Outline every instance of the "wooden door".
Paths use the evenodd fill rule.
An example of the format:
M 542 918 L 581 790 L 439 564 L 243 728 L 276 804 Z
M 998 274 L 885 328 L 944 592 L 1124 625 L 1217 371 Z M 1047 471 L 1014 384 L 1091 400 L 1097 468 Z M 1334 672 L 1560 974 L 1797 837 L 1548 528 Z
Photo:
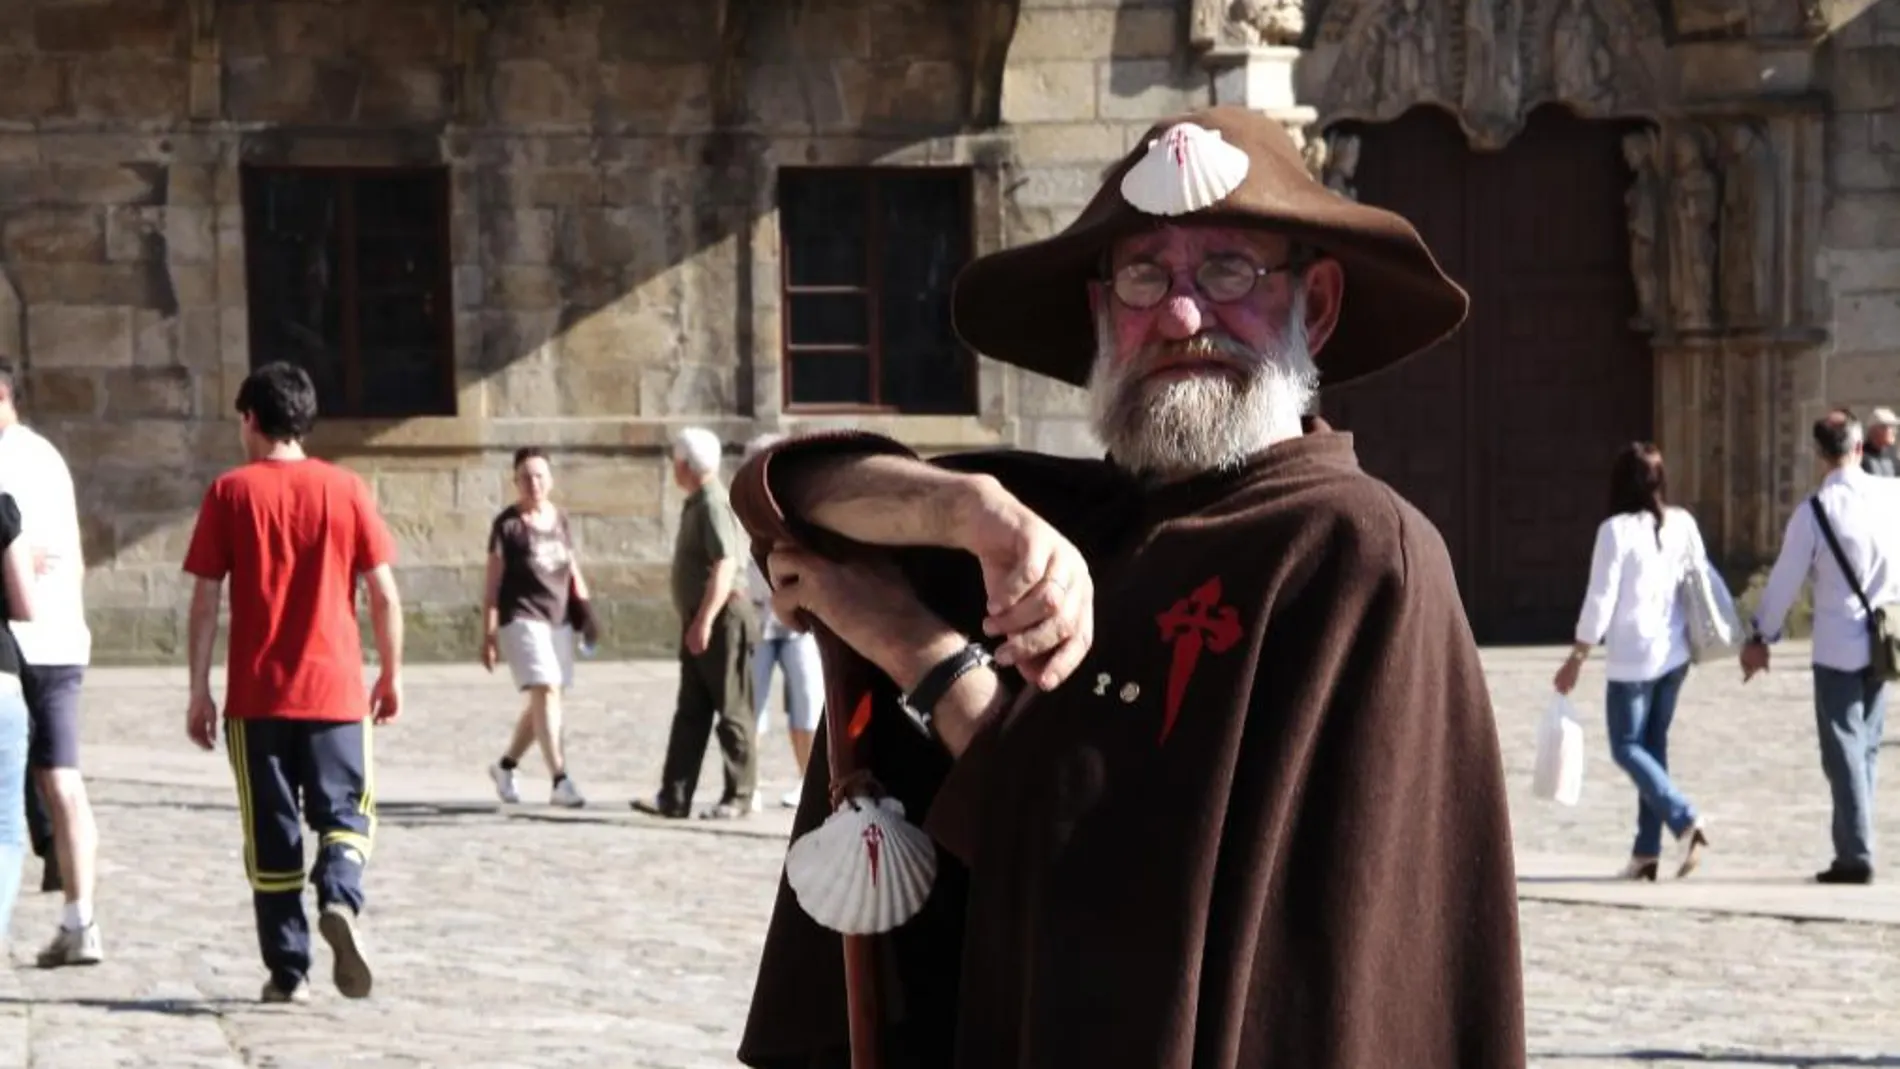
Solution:
M 1564 642 L 1572 631 L 1587 575 L 1594 530 L 1605 514 L 1609 464 L 1620 445 L 1652 436 L 1652 365 L 1647 341 L 1628 326 L 1636 307 L 1628 266 L 1624 195 L 1630 176 L 1619 149 L 1625 126 L 1579 120 L 1562 108 L 1548 107 L 1500 153 L 1474 154 L 1451 118 L 1433 108 L 1418 108 L 1394 122 L 1355 130 L 1363 139 L 1355 182 L 1360 200 L 1394 209 L 1413 221 L 1446 268 L 1472 295 L 1472 314 L 1458 335 L 1388 374 L 1323 393 L 1322 411 L 1336 426 L 1353 431 L 1363 464 L 1413 502 L 1438 526 L 1448 543 L 1468 613 L 1481 642 Z

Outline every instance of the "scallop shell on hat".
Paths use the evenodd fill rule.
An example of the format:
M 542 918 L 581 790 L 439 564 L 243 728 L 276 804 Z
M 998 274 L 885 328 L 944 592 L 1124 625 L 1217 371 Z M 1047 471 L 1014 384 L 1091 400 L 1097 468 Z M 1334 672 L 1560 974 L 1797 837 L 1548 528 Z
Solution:
M 1195 212 L 1213 205 L 1237 188 L 1247 176 L 1251 163 L 1245 151 L 1226 142 L 1219 133 L 1192 123 L 1181 123 L 1148 142 L 1147 152 L 1124 176 L 1119 186 L 1124 199 L 1135 208 L 1150 215 L 1175 216 Z
M 903 803 L 894 798 L 873 799 L 854 795 L 822 824 L 792 844 L 785 863 L 787 878 L 801 908 L 822 927 L 849 935 L 870 935 L 890 931 L 909 921 L 927 901 L 937 870 L 936 846 L 927 834 L 905 820 Z

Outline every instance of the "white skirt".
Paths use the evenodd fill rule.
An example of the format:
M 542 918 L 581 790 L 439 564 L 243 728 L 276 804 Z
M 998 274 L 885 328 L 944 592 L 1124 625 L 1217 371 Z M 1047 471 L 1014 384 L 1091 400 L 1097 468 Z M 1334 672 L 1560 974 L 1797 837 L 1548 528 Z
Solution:
M 542 620 L 516 619 L 500 628 L 497 635 L 499 649 L 509 668 L 518 690 L 540 685 L 568 689 L 573 684 L 574 630 L 566 624 L 556 626 Z

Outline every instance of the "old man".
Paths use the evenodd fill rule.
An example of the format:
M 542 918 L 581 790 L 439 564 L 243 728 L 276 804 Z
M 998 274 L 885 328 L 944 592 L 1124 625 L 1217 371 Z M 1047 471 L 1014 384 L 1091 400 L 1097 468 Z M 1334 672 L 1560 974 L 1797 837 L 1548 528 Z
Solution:
M 868 729 L 875 776 L 939 842 L 945 866 L 921 915 L 882 940 L 882 1065 L 1006 1069 L 1070 1066 L 1501 1069 L 1525 1064 L 1513 859 L 1497 740 L 1483 675 L 1441 536 L 1416 509 L 1358 467 L 1350 438 L 1309 417 L 1319 383 L 1358 380 L 1437 343 L 1460 325 L 1469 302 L 1402 218 L 1334 195 L 1313 180 L 1281 127 L 1245 109 L 1215 108 L 1155 125 L 1072 225 L 1050 239 L 984 257 L 965 269 L 952 298 L 956 328 L 977 351 L 1088 388 L 1105 461 L 1003 451 L 922 461 L 893 441 L 859 433 L 789 440 L 748 463 L 734 487 L 736 503 L 775 588 L 775 610 L 816 620 L 833 639 L 827 655 L 862 657 L 881 678 Z M 740 1055 L 749 1066 L 844 1066 L 848 1055 L 839 936 L 815 926 L 782 886 Z M 821 740 L 795 830 L 802 834 L 828 815 Z

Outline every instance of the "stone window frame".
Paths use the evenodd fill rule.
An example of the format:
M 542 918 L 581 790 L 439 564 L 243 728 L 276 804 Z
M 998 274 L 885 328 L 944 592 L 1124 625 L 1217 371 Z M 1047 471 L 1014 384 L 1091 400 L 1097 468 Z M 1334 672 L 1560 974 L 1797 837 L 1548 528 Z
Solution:
M 984 177 L 980 168 L 967 161 L 921 163 L 883 162 L 865 164 L 819 163 L 775 167 L 771 184 L 779 266 L 776 289 L 780 334 L 778 361 L 778 409 L 782 416 L 793 420 L 832 416 L 869 416 L 911 421 L 969 420 L 983 416 L 981 359 L 952 331 L 950 340 L 965 357 L 965 393 L 960 406 L 950 411 L 921 411 L 884 403 L 796 403 L 791 395 L 794 358 L 799 351 L 821 351 L 806 347 L 794 348 L 791 329 L 791 308 L 795 294 L 790 278 L 791 252 L 784 225 L 780 191 L 786 175 L 869 176 L 874 184 L 879 176 L 913 175 L 921 171 L 955 175 L 960 181 L 966 228 L 963 238 L 963 265 L 975 259 L 986 251 L 981 216 Z M 870 253 L 866 287 L 840 287 L 837 292 L 864 291 L 870 300 L 870 337 L 864 345 L 845 348 L 862 349 L 870 359 L 874 396 L 883 359 L 876 309 L 881 283 L 878 270 L 876 216 L 867 202 L 872 227 L 865 240 Z M 834 287 L 817 287 L 821 293 Z

